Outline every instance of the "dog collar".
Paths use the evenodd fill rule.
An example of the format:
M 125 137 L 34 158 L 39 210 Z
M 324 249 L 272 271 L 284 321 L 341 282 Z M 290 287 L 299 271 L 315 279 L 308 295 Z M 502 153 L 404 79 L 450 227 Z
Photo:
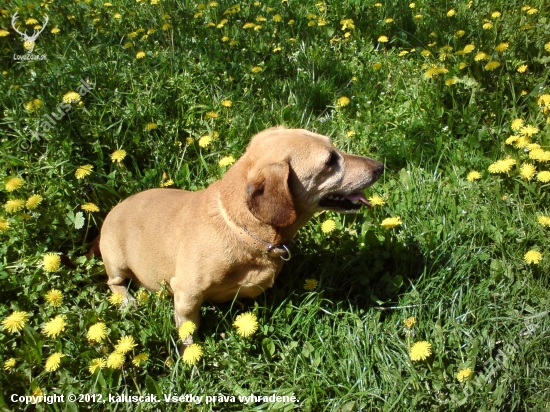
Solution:
M 246 243 L 254 248 L 271 257 L 279 257 L 283 260 L 288 261 L 291 259 L 291 254 L 287 245 L 283 244 L 273 245 L 270 243 L 263 240 L 259 239 L 253 235 L 244 228 L 242 228 L 233 222 L 229 217 L 221 202 L 221 200 L 218 196 L 218 204 L 222 217 L 229 227 Z

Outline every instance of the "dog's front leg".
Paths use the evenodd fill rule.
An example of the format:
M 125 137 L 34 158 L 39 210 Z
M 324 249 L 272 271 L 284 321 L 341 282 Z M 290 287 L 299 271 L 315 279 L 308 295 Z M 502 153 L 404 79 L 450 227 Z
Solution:
M 196 285 L 193 285 L 192 282 L 186 282 L 185 278 L 176 276 L 170 280 L 170 286 L 174 295 L 174 302 L 175 322 L 178 330 L 183 323 L 189 321 L 193 322 L 196 325 L 195 332 L 196 333 L 200 323 L 200 308 L 203 302 L 203 298 L 202 294 L 197 292 Z M 192 335 L 183 341 L 183 345 L 179 347 L 180 354 L 182 354 L 185 347 L 193 343 L 193 337 Z

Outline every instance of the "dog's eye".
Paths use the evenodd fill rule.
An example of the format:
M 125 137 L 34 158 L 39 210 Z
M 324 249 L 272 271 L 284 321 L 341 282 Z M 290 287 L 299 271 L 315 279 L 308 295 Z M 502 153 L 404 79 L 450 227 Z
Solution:
M 326 167 L 331 167 L 335 166 L 338 162 L 338 155 L 334 152 L 333 151 L 325 164 Z

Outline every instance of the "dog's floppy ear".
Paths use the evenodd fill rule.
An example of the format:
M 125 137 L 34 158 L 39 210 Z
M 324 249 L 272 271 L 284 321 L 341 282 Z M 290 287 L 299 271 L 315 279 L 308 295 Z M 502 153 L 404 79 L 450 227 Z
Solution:
M 291 225 L 296 219 L 296 213 L 291 193 L 288 185 L 289 171 L 289 165 L 286 161 L 279 163 L 273 163 L 254 169 L 249 173 L 246 188 L 246 202 L 249 209 L 256 218 L 262 222 L 273 226 L 284 227 Z

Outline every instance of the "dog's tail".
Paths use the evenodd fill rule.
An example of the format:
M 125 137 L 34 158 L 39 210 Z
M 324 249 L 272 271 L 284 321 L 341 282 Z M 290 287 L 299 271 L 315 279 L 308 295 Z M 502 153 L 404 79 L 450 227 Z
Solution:
M 88 251 L 85 255 L 88 260 L 92 257 L 101 257 L 100 244 L 100 235 L 98 235 L 94 240 L 91 245 Z

